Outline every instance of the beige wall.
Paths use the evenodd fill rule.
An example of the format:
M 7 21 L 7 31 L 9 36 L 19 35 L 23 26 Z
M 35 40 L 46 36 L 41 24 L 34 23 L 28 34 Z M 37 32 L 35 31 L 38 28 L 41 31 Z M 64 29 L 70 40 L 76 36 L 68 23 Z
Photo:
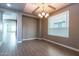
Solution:
M 67 10 L 69 10 L 69 38 L 60 37 L 54 36 L 52 36 L 48 35 L 48 20 L 46 19 L 41 19 L 42 23 L 41 21 L 42 24 L 40 25 L 42 26 L 41 29 L 41 36 L 42 38 L 46 38 L 46 39 L 54 41 L 62 44 L 65 45 L 73 47 L 79 49 L 79 25 L 78 27 L 79 23 L 79 4 L 73 4 L 71 5 L 56 12 L 52 14 L 52 16 L 59 13 L 63 12 Z
M 37 38 L 38 35 L 37 30 L 38 29 L 37 26 L 37 19 L 31 18 L 32 17 L 23 16 L 22 19 L 22 26 L 23 30 L 22 28 L 23 35 L 23 39 L 36 38 Z

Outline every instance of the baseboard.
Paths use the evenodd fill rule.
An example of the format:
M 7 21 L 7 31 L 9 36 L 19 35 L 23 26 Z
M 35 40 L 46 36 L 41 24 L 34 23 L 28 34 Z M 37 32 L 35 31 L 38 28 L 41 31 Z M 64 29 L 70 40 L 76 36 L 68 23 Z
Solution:
M 30 40 L 40 39 L 42 38 L 30 38 L 26 39 L 23 39 L 23 41 Z
M 17 43 L 22 43 L 22 41 L 17 41 Z
M 64 47 L 75 51 L 79 52 L 79 49 L 75 48 L 65 45 L 58 43 L 57 42 L 46 39 L 42 38 L 42 40 L 43 40 L 56 44 Z

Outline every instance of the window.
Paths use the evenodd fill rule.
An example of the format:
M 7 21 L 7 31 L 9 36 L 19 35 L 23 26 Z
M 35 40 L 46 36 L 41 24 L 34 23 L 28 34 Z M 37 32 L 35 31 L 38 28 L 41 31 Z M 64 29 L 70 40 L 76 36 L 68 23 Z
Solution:
M 50 16 L 48 19 L 48 35 L 57 36 L 63 37 L 67 37 L 68 39 L 69 35 L 69 11 L 64 11 L 66 12 L 63 12 L 54 16 Z

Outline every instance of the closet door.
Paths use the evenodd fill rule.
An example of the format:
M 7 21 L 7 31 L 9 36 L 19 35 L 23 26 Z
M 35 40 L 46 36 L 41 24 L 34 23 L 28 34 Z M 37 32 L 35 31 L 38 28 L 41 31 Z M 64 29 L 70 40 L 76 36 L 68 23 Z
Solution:
M 33 38 L 37 38 L 37 20 L 29 17 L 23 16 L 22 24 L 23 28 L 23 40 L 29 40 Z

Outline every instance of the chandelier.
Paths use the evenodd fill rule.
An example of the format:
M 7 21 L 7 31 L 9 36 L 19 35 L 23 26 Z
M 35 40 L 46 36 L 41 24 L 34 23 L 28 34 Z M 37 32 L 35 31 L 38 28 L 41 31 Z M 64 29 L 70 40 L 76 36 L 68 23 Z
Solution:
M 47 18 L 49 15 L 49 13 L 44 11 L 43 11 L 37 15 L 42 18 L 44 17 Z
M 42 12 L 38 13 L 38 16 L 41 18 L 45 17 L 46 19 L 49 15 L 49 13 L 45 11 L 44 7 L 45 9 L 45 6 L 43 2 L 42 4 Z
M 42 11 L 38 13 L 38 16 L 41 18 L 47 18 L 50 14 L 50 13 L 46 11 L 45 7 L 48 7 L 54 10 L 56 10 L 56 8 L 50 5 L 42 3 L 41 6 L 42 7 L 38 6 L 43 9 L 41 10 Z

